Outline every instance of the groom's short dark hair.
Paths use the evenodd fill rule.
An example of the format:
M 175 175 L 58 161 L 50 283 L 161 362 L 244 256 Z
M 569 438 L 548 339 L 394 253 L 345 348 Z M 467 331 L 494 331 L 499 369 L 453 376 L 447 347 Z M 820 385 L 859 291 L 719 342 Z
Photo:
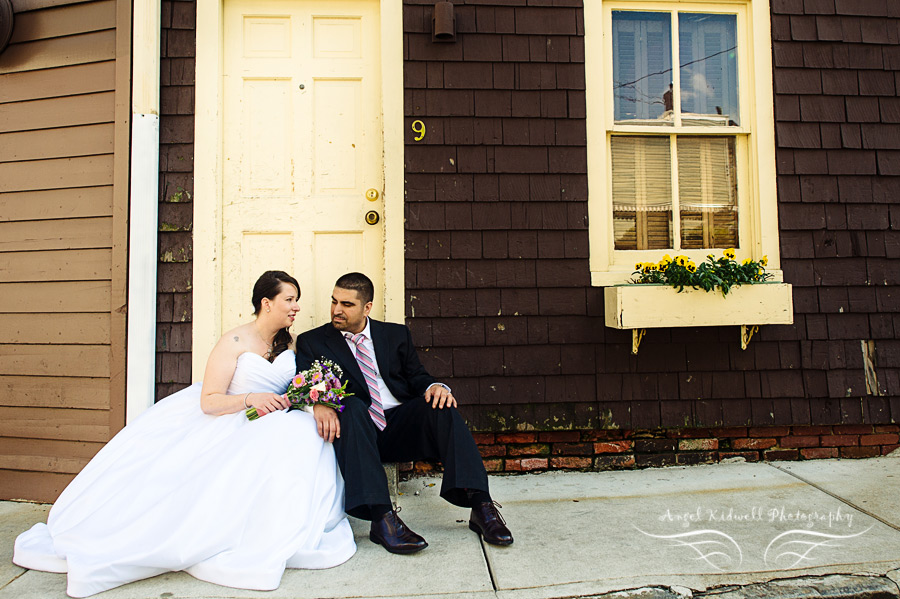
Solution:
M 335 286 L 344 289 L 356 291 L 363 305 L 373 301 L 374 297 L 374 286 L 371 280 L 364 274 L 357 272 L 352 272 L 342 276 L 336 281 Z

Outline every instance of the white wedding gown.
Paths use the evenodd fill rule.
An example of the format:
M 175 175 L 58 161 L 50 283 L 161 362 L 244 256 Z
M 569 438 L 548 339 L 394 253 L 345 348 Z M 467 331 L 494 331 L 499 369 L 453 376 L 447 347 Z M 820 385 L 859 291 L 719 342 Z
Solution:
M 17 537 L 13 562 L 28 569 L 68 573 L 68 595 L 81 598 L 133 581 L 183 569 L 198 579 L 226 586 L 259 590 L 277 589 L 285 568 L 329 568 L 347 561 L 356 551 L 352 530 L 343 511 L 344 486 L 331 444 L 320 439 L 312 415 L 302 411 L 273 412 L 251 423 L 242 412 L 221 416 L 205 415 L 200 408 L 200 382 L 160 401 L 114 437 L 67 487 L 49 513 L 47 525 L 40 523 Z M 283 392 L 294 373 L 294 353 L 286 350 L 271 363 L 254 353 L 241 354 L 228 393 Z

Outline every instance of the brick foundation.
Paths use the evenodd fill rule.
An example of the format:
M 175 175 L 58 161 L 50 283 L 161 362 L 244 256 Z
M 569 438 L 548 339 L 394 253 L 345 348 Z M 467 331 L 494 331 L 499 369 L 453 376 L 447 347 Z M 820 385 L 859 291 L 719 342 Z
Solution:
M 481 451 L 487 472 L 518 472 L 556 470 L 612 470 L 659 466 L 713 463 L 733 457 L 742 457 L 749 461 L 803 460 L 825 458 L 861 458 L 885 455 L 900 447 L 900 425 L 835 425 L 831 426 L 735 427 L 703 429 L 555 431 L 551 432 L 475 433 L 474 437 Z M 427 474 L 440 471 L 440 465 L 426 462 L 408 462 L 400 465 L 401 472 L 408 474 Z

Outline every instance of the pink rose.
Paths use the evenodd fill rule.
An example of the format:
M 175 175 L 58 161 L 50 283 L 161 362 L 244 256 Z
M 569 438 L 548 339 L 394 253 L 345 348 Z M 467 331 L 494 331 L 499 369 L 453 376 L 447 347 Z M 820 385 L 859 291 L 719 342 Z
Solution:
M 314 388 L 310 390 L 310 394 L 309 396 L 310 400 L 314 402 L 318 401 L 319 397 L 319 391 Z

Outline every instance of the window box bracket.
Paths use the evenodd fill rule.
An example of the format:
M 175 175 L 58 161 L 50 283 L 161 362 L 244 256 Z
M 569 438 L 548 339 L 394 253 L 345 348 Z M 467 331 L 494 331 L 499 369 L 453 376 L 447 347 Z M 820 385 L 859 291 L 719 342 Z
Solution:
M 741 347 L 745 349 L 759 325 L 776 324 L 793 324 L 792 289 L 791 284 L 771 282 L 734 286 L 725 297 L 718 291 L 710 292 L 687 288 L 681 293 L 671 286 L 648 284 L 631 284 L 611 286 L 605 289 L 605 324 L 609 327 L 619 329 L 632 329 L 632 352 L 636 354 L 643 334 L 638 330 L 654 328 L 740 325 L 741 329 Z

